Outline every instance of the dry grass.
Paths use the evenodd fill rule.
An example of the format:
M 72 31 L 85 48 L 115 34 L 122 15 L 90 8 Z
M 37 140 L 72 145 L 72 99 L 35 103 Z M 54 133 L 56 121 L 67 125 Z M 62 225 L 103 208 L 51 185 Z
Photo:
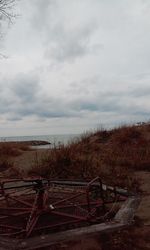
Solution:
M 29 172 L 29 174 L 39 175 L 47 178 L 74 179 L 81 179 L 88 180 L 98 175 L 102 178 L 104 182 L 121 186 L 125 186 L 134 189 L 138 183 L 134 176 L 134 172 L 138 170 L 150 170 L 150 124 L 146 124 L 139 126 L 125 126 L 108 131 L 104 130 L 100 130 L 92 133 L 88 133 L 83 135 L 74 141 L 70 142 L 67 146 L 61 145 L 46 152 L 42 157 L 38 157 L 38 152 L 35 157 L 34 167 Z M 139 224 L 137 226 L 130 229 L 107 235 L 103 235 L 94 239 L 89 239 L 85 241 L 61 245 L 52 247 L 52 249 L 58 249 L 62 248 L 67 250 L 72 249 L 96 250 L 101 249 L 120 250 L 118 249 L 127 250 L 134 249 L 141 250 L 139 249 L 148 250 L 149 248 L 149 228 Z M 5 154 L 5 160 L 8 159 L 17 153 L 21 152 L 19 147 L 19 152 L 12 150 L 12 146 L 7 147 L 7 144 L 2 150 L 0 144 L 0 159 Z M 19 174 L 12 164 L 12 173 L 9 172 L 11 176 L 15 176 Z M 3 165 L 5 169 L 7 166 Z
M 29 146 L 23 143 L 11 142 L 1 142 L 0 145 L 0 157 L 1 155 L 10 156 L 16 156 L 20 155 L 23 151 L 25 151 L 29 150 Z
M 133 177 L 133 172 L 136 170 L 140 170 L 149 169 L 150 163 L 150 124 L 139 126 L 125 126 L 109 131 L 103 130 L 85 134 L 79 138 L 65 146 L 61 145 L 50 150 L 48 154 L 34 167 L 32 169 L 30 173 L 45 177 L 54 178 L 82 179 L 86 180 L 90 179 L 98 175 L 102 177 L 102 179 L 108 183 L 131 187 L 136 186 L 137 181 Z
M 0 172 L 7 171 L 5 170 L 11 169 L 11 171 L 9 171 L 9 175 L 11 175 L 11 177 L 16 175 L 17 176 L 19 172 L 18 171 L 14 166 L 13 157 L 15 157 L 23 153 L 24 151 L 29 150 L 29 146 L 26 145 L 22 143 L 10 142 L 0 142 Z

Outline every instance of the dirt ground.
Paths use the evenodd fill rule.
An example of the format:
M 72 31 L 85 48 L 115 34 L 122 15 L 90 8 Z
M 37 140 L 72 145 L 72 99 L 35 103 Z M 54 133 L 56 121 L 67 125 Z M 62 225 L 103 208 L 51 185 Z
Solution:
M 135 176 L 139 178 L 141 183 L 142 196 L 142 200 L 136 214 L 136 218 L 135 225 L 126 230 L 122 231 L 109 235 L 105 235 L 105 234 L 93 237 L 80 240 L 76 240 L 73 242 L 59 244 L 58 246 L 54 246 L 48 249 L 55 250 L 61 249 L 68 250 L 120 250 L 118 249 L 125 250 L 146 250 L 150 249 L 150 172 L 146 171 L 139 171 L 135 172 Z M 13 159 L 15 167 L 16 166 L 24 172 L 28 169 L 37 164 L 39 164 L 40 159 L 46 155 L 48 151 L 42 149 L 37 151 L 29 151 L 25 152 L 21 155 Z
M 46 249 L 53 250 L 57 250 L 61 249 L 68 250 L 149 250 L 150 248 L 150 172 L 143 171 L 139 171 L 135 173 L 135 176 L 139 178 L 141 182 L 142 195 L 142 199 L 139 207 L 135 216 L 135 225 L 132 226 L 128 229 L 110 234 L 105 234 L 97 236 L 90 238 L 90 237 L 72 242 L 68 243 L 63 243 L 53 247 Z
M 22 153 L 22 154 L 16 157 L 13 157 L 12 160 L 14 164 L 14 166 L 18 168 L 23 174 L 27 174 L 25 173 L 34 166 L 36 166 L 40 164 L 40 160 L 46 156 L 48 154 L 49 150 L 47 149 L 39 149 L 37 150 L 26 151 Z

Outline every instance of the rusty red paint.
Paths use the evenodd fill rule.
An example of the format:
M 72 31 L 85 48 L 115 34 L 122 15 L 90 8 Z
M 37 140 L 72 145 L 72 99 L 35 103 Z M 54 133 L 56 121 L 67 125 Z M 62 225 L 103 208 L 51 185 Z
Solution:
M 44 232 L 48 230 L 55 230 L 60 231 L 63 227 L 70 226 L 75 226 L 77 227 L 86 223 L 86 225 L 93 223 L 98 223 L 103 220 L 103 217 L 107 211 L 106 204 L 111 203 L 115 200 L 125 200 L 125 196 L 116 195 L 116 190 L 112 191 L 113 197 L 106 198 L 106 195 L 100 178 L 96 176 L 96 178 L 81 188 L 74 190 L 65 186 L 60 188 L 59 185 L 54 185 L 54 182 L 40 178 L 33 178 L 25 180 L 21 179 L 18 180 L 14 179 L 0 181 L 0 235 L 12 237 L 29 237 L 37 233 L 37 231 Z M 96 186 L 92 186 L 97 182 Z

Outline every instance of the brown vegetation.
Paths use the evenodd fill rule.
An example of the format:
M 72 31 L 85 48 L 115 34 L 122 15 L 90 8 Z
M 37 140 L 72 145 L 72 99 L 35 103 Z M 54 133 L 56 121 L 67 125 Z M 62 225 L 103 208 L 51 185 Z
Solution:
M 14 163 L 13 158 L 23 153 L 24 151 L 29 150 L 29 146 L 26 146 L 28 145 L 22 143 L 6 142 L 1 142 L 0 145 L 0 172 L 5 171 L 9 169 L 9 176 L 13 177 L 19 174 L 19 171 L 14 167 Z M 8 175 L 8 172 L 7 173 Z
M 146 124 L 139 126 L 125 126 L 108 131 L 106 130 L 102 130 L 91 133 L 87 133 L 74 141 L 69 143 L 67 146 L 61 145 L 50 150 L 48 154 L 44 156 L 39 163 L 35 165 L 30 172 L 30 174 L 36 174 L 44 177 L 55 178 L 82 179 L 90 179 L 98 175 L 104 180 L 112 184 L 121 185 L 130 187 L 136 184 L 136 179 L 133 180 L 133 172 L 136 170 L 141 170 L 148 169 L 150 164 L 150 124 Z
M 25 151 L 29 150 L 29 145 L 25 144 L 27 143 L 17 142 L 1 142 L 0 145 L 0 155 L 11 156 L 16 156 L 20 155 L 23 151 Z
M 142 173 L 144 176 L 141 185 L 142 190 L 146 190 L 143 194 L 143 199 L 140 210 L 137 215 L 141 217 L 142 222 L 126 230 L 93 238 L 89 238 L 82 241 L 67 243 L 63 243 L 57 247 L 56 245 L 53 249 L 81 249 L 88 250 L 92 249 L 99 250 L 108 249 L 113 250 L 126 249 L 149 250 L 149 239 L 148 237 L 150 232 L 148 219 L 149 217 L 149 178 L 147 174 L 150 169 L 150 123 L 137 126 L 125 126 L 111 130 L 99 130 L 95 132 L 85 134 L 80 137 L 66 146 L 60 145 L 51 149 L 41 152 L 41 150 L 26 152 L 23 150 L 30 150 L 11 144 L 0 144 L 0 169 L 5 169 L 9 167 L 9 175 L 16 177 L 19 173 L 13 164 L 13 159 L 27 158 L 30 166 L 34 164 L 34 167 L 29 172 L 30 174 L 39 175 L 44 177 L 55 178 L 82 179 L 88 180 L 98 175 L 100 175 L 104 182 L 118 185 L 127 186 L 132 188 L 136 186 L 138 182 L 135 178 L 135 172 L 138 173 L 137 179 L 142 178 Z M 34 160 L 31 165 L 30 152 L 33 156 Z

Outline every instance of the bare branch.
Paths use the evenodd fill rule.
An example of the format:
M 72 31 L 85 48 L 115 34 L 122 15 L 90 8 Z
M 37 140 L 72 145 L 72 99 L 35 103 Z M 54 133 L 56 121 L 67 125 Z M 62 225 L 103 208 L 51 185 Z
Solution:
M 9 22 L 12 22 L 12 19 L 17 16 L 13 13 L 13 9 L 16 2 L 16 0 L 0 0 L 0 11 L 1 19 L 5 18 L 9 20 Z
M 5 54 L 0 53 L 0 59 L 8 59 L 8 56 L 4 55 Z
M 18 16 L 13 12 L 16 2 L 20 0 L 0 0 L 0 29 L 3 29 L 3 21 L 7 21 L 8 25 L 9 24 L 13 23 L 14 18 Z M 6 59 L 9 58 L 5 55 L 1 53 L 0 54 L 0 59 Z M 1 36 L 3 36 L 2 35 L 0 31 L 0 36 Z M 0 37 L 0 39 L 2 38 Z

